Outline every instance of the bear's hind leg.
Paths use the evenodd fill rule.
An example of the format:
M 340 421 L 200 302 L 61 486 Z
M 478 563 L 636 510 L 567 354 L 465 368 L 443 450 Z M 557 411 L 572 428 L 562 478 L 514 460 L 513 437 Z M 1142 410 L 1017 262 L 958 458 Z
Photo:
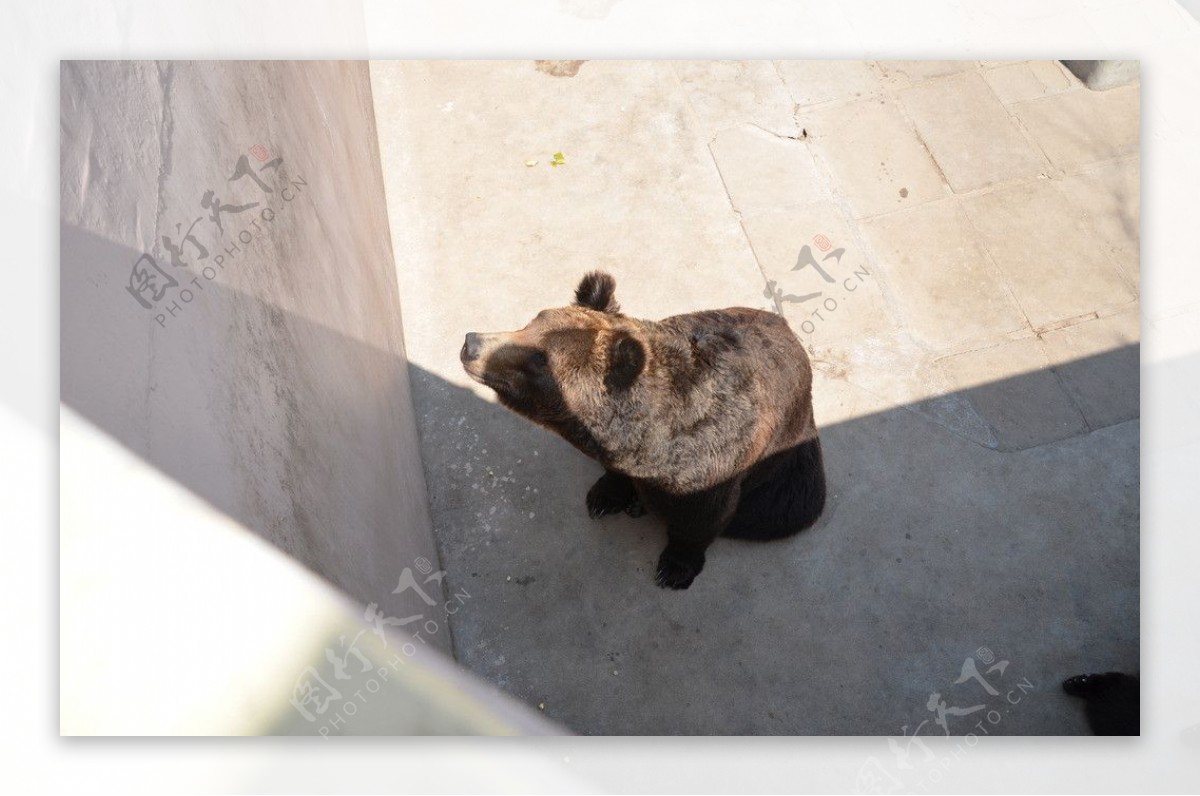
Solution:
M 743 494 L 736 513 L 723 534 L 727 538 L 764 541 L 785 538 L 813 526 L 823 511 L 826 498 L 826 486 L 822 452 L 819 438 L 803 443 L 785 454 L 786 458 L 775 467 L 768 478 Z
M 629 477 L 607 469 L 605 474 L 591 487 L 585 499 L 589 516 L 594 519 L 624 511 L 631 517 L 640 517 L 645 513 L 633 482 Z

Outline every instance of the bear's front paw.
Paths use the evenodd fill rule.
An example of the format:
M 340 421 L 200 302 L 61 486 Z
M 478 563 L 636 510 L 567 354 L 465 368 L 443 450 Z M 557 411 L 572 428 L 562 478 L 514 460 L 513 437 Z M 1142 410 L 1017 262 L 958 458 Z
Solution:
M 688 588 L 703 566 L 703 559 L 698 560 L 688 557 L 682 557 L 667 549 L 661 554 L 658 564 L 655 581 L 659 587 L 679 590 Z
M 622 476 L 606 472 L 590 489 L 586 497 L 586 503 L 589 516 L 594 519 L 624 511 L 635 517 L 641 515 L 633 513 L 635 509 L 640 509 L 641 505 L 635 489 L 629 479 Z

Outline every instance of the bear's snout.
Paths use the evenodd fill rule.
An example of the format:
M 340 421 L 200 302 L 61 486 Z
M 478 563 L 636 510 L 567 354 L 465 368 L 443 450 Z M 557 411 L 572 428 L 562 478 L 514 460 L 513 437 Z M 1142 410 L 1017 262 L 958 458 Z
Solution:
M 460 353 L 460 359 L 464 362 L 470 362 L 478 359 L 482 350 L 483 344 L 483 339 L 481 335 L 472 332 L 466 334 L 464 343 Z

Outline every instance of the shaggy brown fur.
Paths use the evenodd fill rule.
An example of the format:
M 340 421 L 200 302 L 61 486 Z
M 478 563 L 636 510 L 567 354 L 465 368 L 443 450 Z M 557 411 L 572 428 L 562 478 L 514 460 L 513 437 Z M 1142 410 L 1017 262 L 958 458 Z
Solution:
M 821 451 L 811 405 L 811 368 L 804 348 L 780 316 L 754 309 L 734 308 L 679 315 L 655 322 L 622 316 L 614 296 L 615 282 L 608 274 L 593 272 L 580 281 L 573 306 L 541 311 L 523 330 L 492 334 L 468 334 L 460 355 L 467 374 L 494 389 L 503 405 L 552 430 L 604 465 L 607 471 L 588 493 L 587 506 L 593 517 L 625 510 L 636 516 L 644 507 L 667 521 L 668 545 L 661 556 L 656 580 L 662 586 L 685 589 L 703 566 L 705 549 L 719 535 L 756 539 L 781 538 L 814 524 L 824 507 L 825 489 Z

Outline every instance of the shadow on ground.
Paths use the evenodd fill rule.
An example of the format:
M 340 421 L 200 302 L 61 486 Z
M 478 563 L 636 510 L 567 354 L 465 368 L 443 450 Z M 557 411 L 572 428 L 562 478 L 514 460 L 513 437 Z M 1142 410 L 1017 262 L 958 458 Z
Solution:
M 137 254 L 72 228 L 63 229 L 61 400 L 179 483 L 356 597 L 371 600 L 358 585 L 315 565 L 336 539 L 386 539 L 400 520 L 375 509 L 377 490 L 410 488 L 386 462 L 368 480 L 323 464 L 346 457 L 327 446 L 350 441 L 369 462 L 396 443 L 377 422 L 412 389 L 437 538 L 448 588 L 467 587 L 473 599 L 451 618 L 458 661 L 577 732 L 596 734 L 912 734 L 938 735 L 939 704 L 951 734 L 967 733 L 993 709 L 1001 713 L 990 734 L 1076 734 L 1086 732 L 1081 707 L 1060 693 L 1058 681 L 1079 672 L 1139 669 L 1139 422 L 1135 419 L 1021 451 L 983 448 L 903 406 L 821 428 L 831 497 L 822 521 L 799 537 L 767 544 L 718 540 L 700 577 L 687 592 L 665 592 L 653 586 L 653 567 L 664 540 L 661 526 L 652 517 L 588 519 L 583 495 L 602 470 L 559 439 L 466 390 L 398 357 L 216 282 L 185 313 L 162 329 L 116 285 L 77 291 L 77 281 L 94 279 L 77 250 L 133 262 Z M 1040 373 L 985 385 L 957 395 L 974 405 L 1011 404 Z M 1137 366 L 1136 345 L 1069 364 L 1096 377 Z M 219 428 L 199 386 L 216 379 L 228 385 L 223 397 L 243 426 Z M 322 510 L 331 491 L 356 509 L 335 519 L 360 524 L 348 538 Z M 306 426 L 314 417 L 338 427 L 336 436 Z M 365 547 L 340 551 L 349 562 L 373 553 Z M 960 681 L 969 657 L 980 675 Z M 236 379 L 221 370 L 237 361 Z
M 792 539 L 769 543 L 717 540 L 704 571 L 687 592 L 659 591 L 651 580 L 665 533 L 655 518 L 587 518 L 583 496 L 603 470 L 556 437 L 426 370 L 410 367 L 438 539 L 448 577 L 482 598 L 453 620 L 458 660 L 578 732 L 601 734 L 899 734 L 937 716 L 937 702 L 950 709 L 945 728 L 930 723 L 922 734 L 965 733 L 996 703 L 1004 715 L 992 734 L 1073 734 L 1086 732 L 1081 713 L 1058 689 L 1060 679 L 1084 670 L 1138 670 L 1139 424 L 1136 419 L 1029 449 L 1003 452 L 979 446 L 904 406 L 821 428 L 831 497 L 819 525 Z M 980 407 L 1005 405 L 1007 420 L 1042 393 L 1045 371 L 964 390 L 954 396 Z M 1072 375 L 1137 372 L 1137 345 L 1069 363 Z M 956 683 L 969 656 L 981 671 L 1003 659 L 1009 662 L 988 676 L 992 694 L 977 679 Z M 1004 703 L 1005 696 L 1022 681 L 1032 684 L 1018 705 Z

